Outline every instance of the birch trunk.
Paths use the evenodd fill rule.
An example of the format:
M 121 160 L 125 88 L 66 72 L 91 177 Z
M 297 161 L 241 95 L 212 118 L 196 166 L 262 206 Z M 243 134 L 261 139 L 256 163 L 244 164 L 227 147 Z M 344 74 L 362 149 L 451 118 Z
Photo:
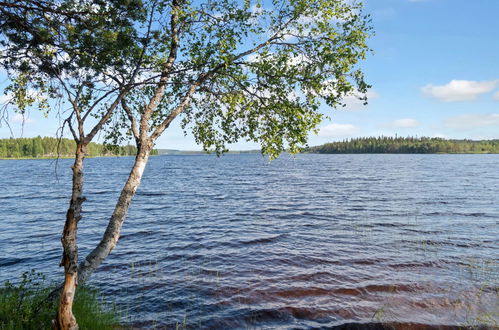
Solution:
M 145 147 L 141 147 L 135 159 L 134 165 L 122 190 L 116 205 L 105 232 L 100 242 L 94 250 L 90 252 L 83 262 L 79 264 L 78 281 L 83 284 L 88 278 L 97 268 L 113 249 L 116 245 L 119 238 L 122 225 L 127 215 L 130 204 L 135 193 L 140 184 L 143 173 L 149 157 L 151 148 L 149 146 Z
M 78 223 L 81 218 L 81 210 L 84 199 L 82 195 L 83 189 L 83 163 L 85 155 L 86 147 L 84 143 L 79 142 L 77 146 L 74 163 L 72 167 L 73 172 L 72 193 L 69 208 L 66 215 L 66 220 L 61 240 L 63 248 L 63 254 L 61 266 L 64 266 L 65 277 L 60 298 L 57 316 L 54 325 L 56 329 L 78 329 L 77 323 L 72 311 L 72 307 L 76 289 L 78 283 L 77 280 L 78 272 L 77 265 L 78 261 L 77 246 L 77 227 Z

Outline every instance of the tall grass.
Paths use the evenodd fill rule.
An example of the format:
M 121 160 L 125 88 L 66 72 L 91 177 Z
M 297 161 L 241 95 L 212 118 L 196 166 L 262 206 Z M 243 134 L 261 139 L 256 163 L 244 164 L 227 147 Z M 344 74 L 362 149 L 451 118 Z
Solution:
M 20 282 L 16 284 L 6 282 L 0 290 L 0 329 L 5 330 L 32 329 L 51 329 L 51 322 L 56 315 L 57 303 L 47 298 L 50 292 L 54 289 L 54 285 L 49 285 L 46 281 L 43 275 L 32 270 L 23 274 Z M 74 303 L 73 310 L 75 316 L 81 329 L 116 329 L 119 321 L 119 317 L 115 307 L 110 305 L 99 299 L 97 290 L 86 287 L 82 287 L 77 290 Z

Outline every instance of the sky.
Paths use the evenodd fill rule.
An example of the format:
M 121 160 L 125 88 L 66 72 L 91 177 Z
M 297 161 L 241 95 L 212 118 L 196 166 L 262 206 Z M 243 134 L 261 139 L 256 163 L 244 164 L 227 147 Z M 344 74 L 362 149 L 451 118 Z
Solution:
M 366 107 L 354 99 L 348 100 L 347 108 L 333 109 L 323 105 L 320 110 L 331 117 L 321 122 L 318 136 L 312 133 L 309 137 L 309 146 L 351 138 L 367 136 L 424 136 L 463 139 L 499 139 L 499 18 L 499 0 L 365 0 L 365 12 L 371 14 L 375 35 L 368 41 L 373 53 L 359 66 L 365 73 L 366 80 L 372 87 L 369 93 L 369 103 Z M 59 118 L 52 116 L 46 119 L 40 113 L 32 112 L 21 128 L 22 119 L 18 116 L 10 116 L 11 132 L 5 124 L 0 127 L 0 138 L 26 136 L 54 136 L 59 124 Z M 188 150 L 201 150 L 191 135 L 184 136 L 177 119 L 156 143 L 157 148 Z M 243 141 L 231 146 L 231 150 L 258 149 L 259 145 Z M 0 75 L 0 103 L 3 99 L 1 88 L 5 83 L 5 76 Z

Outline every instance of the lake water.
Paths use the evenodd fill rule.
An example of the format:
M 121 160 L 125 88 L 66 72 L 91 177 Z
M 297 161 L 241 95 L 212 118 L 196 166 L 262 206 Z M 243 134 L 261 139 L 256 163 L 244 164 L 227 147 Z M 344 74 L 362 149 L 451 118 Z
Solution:
M 142 327 L 173 328 L 184 321 L 190 328 L 229 329 L 263 328 L 270 329 L 300 329 L 333 327 L 347 323 L 388 322 L 452 325 L 499 322 L 499 155 L 299 155 L 295 158 L 285 155 L 270 164 L 258 154 L 216 156 L 205 155 L 152 157 L 123 228 L 119 244 L 89 283 L 98 287 L 124 311 L 123 321 Z M 71 160 L 59 160 L 57 167 L 53 160 L 0 160 L 0 281 L 16 279 L 23 271 L 36 268 L 55 280 L 62 278 L 62 269 L 58 267 L 61 253 L 60 236 L 68 201 Z M 87 160 L 84 213 L 79 230 L 80 259 L 84 257 L 100 239 L 119 192 L 133 162 L 133 158 L 96 158 Z

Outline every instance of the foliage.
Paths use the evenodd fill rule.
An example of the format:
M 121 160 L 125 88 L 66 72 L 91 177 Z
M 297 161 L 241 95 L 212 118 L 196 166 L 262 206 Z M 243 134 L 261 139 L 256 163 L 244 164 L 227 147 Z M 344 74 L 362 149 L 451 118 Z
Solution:
M 340 0 L 279 0 L 269 1 L 207 0 L 202 2 L 186 0 L 118 0 L 82 1 L 62 0 L 36 10 L 13 5 L 1 10 L 4 15 L 0 23 L 1 44 L 4 48 L 1 63 L 9 72 L 12 83 L 9 92 L 21 112 L 37 102 L 44 108 L 51 99 L 68 99 L 74 110 L 65 122 L 82 124 L 90 116 L 107 123 L 106 136 L 114 145 L 128 138 L 142 138 L 148 133 L 154 141 L 180 113 L 184 130 L 191 130 L 196 140 L 206 150 L 227 151 L 226 145 L 242 139 L 261 143 L 263 152 L 273 157 L 285 150 L 295 152 L 306 143 L 309 131 L 315 129 L 323 116 L 319 110 L 321 101 L 332 107 L 341 107 L 343 97 L 353 95 L 365 101 L 368 85 L 357 65 L 369 51 L 366 41 L 371 33 L 369 16 L 363 14 L 361 2 Z M 131 107 L 114 112 L 114 106 L 122 101 L 122 96 Z M 74 132 L 75 139 L 82 139 L 82 132 Z M 112 112 L 114 120 L 107 118 Z M 27 93 L 32 88 L 36 93 Z
M 32 270 L 33 271 L 23 273 L 20 283 L 15 285 L 7 281 L 2 289 L 0 287 L 0 329 L 8 330 L 27 329 L 51 329 L 51 320 L 54 319 L 56 312 L 56 306 L 46 299 L 53 287 L 47 284 L 43 275 Z M 118 316 L 116 310 L 107 308 L 99 299 L 96 291 L 88 288 L 79 288 L 76 295 L 74 307 L 74 313 L 78 317 L 80 329 L 115 329 L 118 322 Z
M 43 112 L 62 102 L 69 102 L 69 108 L 59 107 L 65 127 L 69 127 L 76 144 L 72 194 L 62 239 L 64 250 L 62 262 L 66 275 L 66 298 L 60 302 L 67 305 L 59 320 L 70 327 L 77 325 L 71 313 L 71 298 L 77 275 L 81 283 L 108 255 L 118 240 L 121 227 L 140 181 L 151 150 L 159 137 L 179 115 L 183 116 L 182 125 L 185 130 L 191 130 L 197 142 L 208 151 L 225 152 L 228 144 L 243 139 L 260 143 L 262 152 L 274 158 L 285 149 L 295 153 L 305 144 L 310 130 L 316 129 L 322 117 L 319 107 L 322 101 L 332 107 L 341 106 L 343 97 L 353 95 L 365 101 L 368 85 L 357 65 L 369 51 L 366 42 L 371 33 L 370 18 L 362 13 L 362 4 L 354 0 L 204 0 L 92 0 L 86 1 L 64 0 L 33 0 L 27 1 L 5 0 L 5 6 L 0 6 L 0 66 L 7 70 L 12 85 L 5 90 L 21 114 L 37 104 Z M 121 193 L 102 240 L 79 267 L 76 242 L 77 223 L 81 220 L 84 153 L 89 144 L 103 128 L 109 143 L 116 146 L 126 139 L 135 139 L 137 155 L 131 172 Z
M 48 137 L 38 137 L 34 138 L 20 138 L 0 139 L 0 158 L 29 158 L 52 157 L 74 157 L 75 141 L 68 139 L 60 139 Z M 136 154 L 136 147 L 130 145 L 124 146 L 119 146 L 105 145 L 94 143 L 89 143 L 87 150 L 87 156 L 93 157 L 102 156 L 131 156 Z
M 119 101 L 112 102 L 117 90 L 115 85 L 108 83 L 109 73 L 118 74 L 130 74 L 126 71 L 131 62 L 140 54 L 142 39 L 137 36 L 135 26 L 145 18 L 141 0 L 101 0 L 85 1 L 63 0 L 52 1 L 44 0 L 21 1 L 13 0 L 4 0 L 0 7 L 0 66 L 7 71 L 11 84 L 4 90 L 13 111 L 23 114 L 33 108 L 37 108 L 47 114 L 55 109 L 59 109 L 59 115 L 63 114 L 63 127 L 69 126 L 76 141 L 81 140 L 88 144 L 108 119 Z M 88 122 L 94 113 L 109 110 L 108 116 L 96 122 Z M 0 121 L 8 123 L 6 113 L 0 113 Z M 85 135 L 84 125 L 91 125 L 91 134 Z M 70 112 L 66 107 L 68 102 L 70 106 Z
M 410 137 L 405 138 L 401 137 L 370 137 L 366 138 L 358 138 L 336 142 L 329 143 L 319 146 L 308 148 L 305 152 L 316 153 L 421 153 L 425 154 L 432 153 L 499 153 L 499 140 L 482 140 L 478 141 L 468 140 L 450 140 L 439 138 L 434 138 L 422 137 L 418 138 Z

